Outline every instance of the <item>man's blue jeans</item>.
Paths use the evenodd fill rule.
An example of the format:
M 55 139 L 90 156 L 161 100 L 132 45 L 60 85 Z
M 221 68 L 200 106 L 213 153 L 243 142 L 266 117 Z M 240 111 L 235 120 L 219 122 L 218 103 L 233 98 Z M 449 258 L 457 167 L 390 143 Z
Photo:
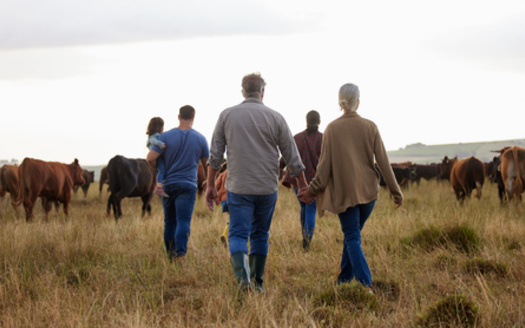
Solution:
M 316 219 L 317 208 L 315 199 L 311 204 L 302 203 L 298 198 L 300 205 L 300 219 L 302 230 L 302 236 L 308 236 L 311 240 L 313 237 L 315 227 Z M 297 195 L 297 190 L 294 186 L 294 191 Z
M 269 231 L 277 199 L 277 192 L 269 195 L 244 195 L 228 192 L 227 199 L 230 217 L 228 238 L 230 251 L 232 255 L 237 252 L 243 252 L 248 254 L 247 242 L 250 241 L 250 254 L 268 255 L 268 245 Z
M 361 245 L 361 232 L 367 219 L 370 215 L 375 205 L 375 201 L 365 204 L 361 204 L 354 207 L 349 207 L 345 212 L 338 214 L 341 223 L 341 227 L 344 234 L 344 243 L 341 264 L 341 272 L 338 278 L 338 283 L 350 282 L 354 278 L 364 286 L 371 286 L 372 282 L 371 274 L 364 254 Z
M 174 184 L 164 185 L 164 191 L 170 196 L 162 198 L 164 213 L 164 220 L 165 224 L 164 229 L 164 241 L 166 250 L 169 256 L 185 255 L 187 251 L 187 245 L 190 232 L 190 228 L 193 211 L 196 198 L 196 186 L 186 183 L 176 183 Z

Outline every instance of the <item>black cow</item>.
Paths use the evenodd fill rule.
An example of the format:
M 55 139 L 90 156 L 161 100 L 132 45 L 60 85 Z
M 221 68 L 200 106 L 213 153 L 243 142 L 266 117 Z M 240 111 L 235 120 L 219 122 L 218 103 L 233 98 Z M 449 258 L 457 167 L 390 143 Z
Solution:
M 145 159 L 129 159 L 123 156 L 117 155 L 108 162 L 107 169 L 109 177 L 110 194 L 107 205 L 107 214 L 110 215 L 110 205 L 113 209 L 115 219 L 118 220 L 122 215 L 121 202 L 124 197 L 141 197 L 143 203 L 142 210 L 142 217 L 147 212 L 151 215 L 151 209 L 150 202 L 152 198 L 156 183 L 156 170 L 149 166 Z
M 416 177 L 415 172 L 413 165 L 405 166 L 400 166 L 396 164 L 391 164 L 392 169 L 397 182 L 399 186 L 406 189 L 409 185 L 409 181 L 414 181 Z M 380 170 L 376 163 L 375 167 L 376 171 L 380 174 L 380 186 L 386 187 L 386 182 L 385 182 Z
M 494 156 L 492 162 L 493 166 L 492 164 L 491 182 L 496 183 L 498 188 L 498 195 L 500 199 L 500 203 L 505 205 L 506 201 L 506 197 L 505 186 L 502 177 L 501 173 L 500 168 L 501 161 L 500 156 Z
M 88 197 L 87 196 L 88 190 L 91 183 L 94 182 L 94 171 L 89 171 L 85 169 L 83 169 L 82 175 L 85 181 L 84 185 L 78 186 L 80 185 L 76 185 L 72 188 L 76 196 L 77 193 L 79 188 L 82 188 L 84 194 L 84 198 Z
M 431 163 L 433 164 L 425 165 L 416 164 L 414 165 L 415 173 L 415 181 L 419 186 L 421 178 L 423 178 L 428 181 L 429 180 L 437 178 L 439 174 L 439 168 L 437 163 Z

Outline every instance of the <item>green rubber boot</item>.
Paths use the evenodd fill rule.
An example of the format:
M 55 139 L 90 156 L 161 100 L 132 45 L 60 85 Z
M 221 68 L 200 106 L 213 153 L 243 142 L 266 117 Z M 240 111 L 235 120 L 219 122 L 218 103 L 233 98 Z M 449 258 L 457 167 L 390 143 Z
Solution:
M 248 257 L 246 253 L 242 252 L 237 252 L 232 254 L 230 259 L 235 277 L 237 278 L 238 283 L 241 290 L 250 290 L 250 270 L 248 262 Z
M 263 279 L 265 268 L 266 261 L 267 257 L 266 255 L 256 254 L 251 254 L 249 257 L 249 262 L 251 275 L 250 276 L 254 284 L 255 288 L 257 292 L 264 293 L 265 291 L 263 287 Z

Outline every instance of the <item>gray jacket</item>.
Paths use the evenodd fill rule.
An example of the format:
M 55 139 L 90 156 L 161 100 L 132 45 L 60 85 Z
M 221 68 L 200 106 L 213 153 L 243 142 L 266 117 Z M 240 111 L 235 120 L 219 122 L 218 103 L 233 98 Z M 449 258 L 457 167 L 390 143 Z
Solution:
M 292 177 L 298 176 L 305 168 L 302 162 L 293 137 L 283 116 L 279 113 L 265 106 L 260 99 L 248 98 L 240 104 L 226 109 L 220 115 L 213 134 L 211 143 L 209 165 L 218 170 L 223 160 L 226 150 L 228 165 L 228 173 L 226 181 L 226 190 L 237 194 L 252 195 L 267 195 L 275 193 L 278 189 L 279 181 L 279 158 L 281 153 L 285 160 Z

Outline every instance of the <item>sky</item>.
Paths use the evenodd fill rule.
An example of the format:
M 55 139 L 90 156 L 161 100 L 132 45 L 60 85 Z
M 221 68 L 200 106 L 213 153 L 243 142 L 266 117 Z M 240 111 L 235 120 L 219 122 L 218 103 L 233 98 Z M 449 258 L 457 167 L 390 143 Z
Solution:
M 321 115 L 321 131 L 341 114 L 337 97 L 339 87 L 346 83 L 357 83 L 361 92 L 360 115 L 376 122 L 387 150 L 396 150 L 417 142 L 428 145 L 521 139 L 525 138 L 525 0 L 445 0 L 439 1 L 401 0 L 352 1 L 328 0 L 225 0 L 221 1 L 135 0 L 0 0 L 0 159 L 21 161 L 26 157 L 69 163 L 78 158 L 81 165 L 103 165 L 117 154 L 132 158 L 144 158 L 147 153 L 145 132 L 150 118 L 157 116 L 164 118 L 166 130 L 176 127 L 178 109 L 187 103 L 196 109 L 194 128 L 210 141 L 217 118 L 222 110 L 242 102 L 241 81 L 244 75 L 259 71 L 267 83 L 263 103 L 284 115 L 293 135 L 304 130 L 306 113 L 315 108 Z

